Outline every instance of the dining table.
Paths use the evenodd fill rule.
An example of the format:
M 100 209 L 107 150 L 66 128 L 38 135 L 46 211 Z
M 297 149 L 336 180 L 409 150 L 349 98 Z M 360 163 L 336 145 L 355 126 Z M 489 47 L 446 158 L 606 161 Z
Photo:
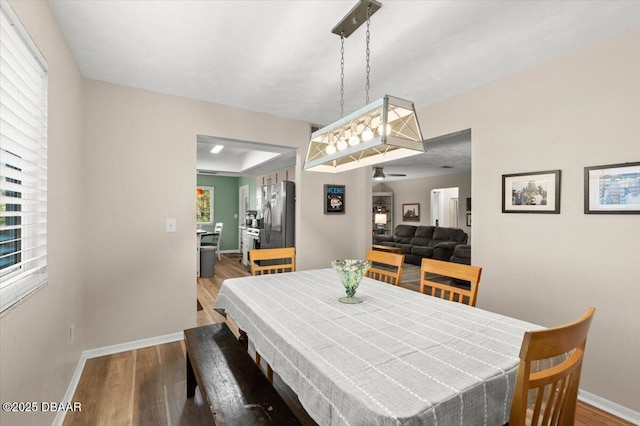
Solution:
M 431 296 L 364 277 L 355 294 L 363 303 L 347 304 L 339 302 L 345 291 L 337 272 L 329 268 L 258 276 L 225 279 L 213 307 L 232 319 L 278 376 L 292 389 L 311 418 L 320 425 L 505 425 L 508 419 L 522 339 L 525 331 L 543 327 L 500 314 Z

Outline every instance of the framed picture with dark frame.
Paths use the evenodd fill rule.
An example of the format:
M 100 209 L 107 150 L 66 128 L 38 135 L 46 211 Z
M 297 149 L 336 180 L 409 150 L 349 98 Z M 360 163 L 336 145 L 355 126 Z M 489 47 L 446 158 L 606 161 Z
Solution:
M 340 185 L 324 184 L 324 214 L 345 214 L 345 185 Z
M 560 188 L 561 170 L 550 170 L 548 171 L 533 172 L 502 175 L 502 213 L 535 213 L 560 214 Z
M 420 221 L 420 213 L 419 211 L 420 207 L 419 203 L 414 203 L 410 204 L 403 204 L 402 207 L 403 221 Z
M 626 163 L 585 167 L 584 172 L 584 214 L 640 214 L 640 162 Z
M 471 213 L 466 213 L 466 225 L 467 227 L 471 227 Z

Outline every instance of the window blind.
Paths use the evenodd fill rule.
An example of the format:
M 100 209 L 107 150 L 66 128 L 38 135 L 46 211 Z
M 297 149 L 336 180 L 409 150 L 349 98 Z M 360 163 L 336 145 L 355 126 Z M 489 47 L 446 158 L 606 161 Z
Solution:
M 47 279 L 47 75 L 46 62 L 7 2 L 2 0 L 0 4 L 0 208 L 0 312 L 5 310 L 45 283 Z

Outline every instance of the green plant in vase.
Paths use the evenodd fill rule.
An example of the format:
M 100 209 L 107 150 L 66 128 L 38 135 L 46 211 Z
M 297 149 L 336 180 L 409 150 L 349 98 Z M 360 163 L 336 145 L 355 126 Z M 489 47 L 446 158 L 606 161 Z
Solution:
M 347 296 L 339 299 L 340 302 L 349 304 L 362 303 L 361 299 L 355 297 L 356 290 L 367 271 L 371 266 L 371 262 L 369 261 L 356 259 L 345 259 L 343 260 L 333 260 L 331 263 L 332 267 L 336 270 L 345 288 Z

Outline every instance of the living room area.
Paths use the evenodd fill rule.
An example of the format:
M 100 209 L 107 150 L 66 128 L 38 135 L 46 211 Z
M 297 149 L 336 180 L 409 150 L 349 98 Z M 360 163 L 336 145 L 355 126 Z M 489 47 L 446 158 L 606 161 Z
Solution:
M 372 247 L 378 250 L 394 252 L 405 256 L 402 283 L 416 283 L 419 279 L 420 264 L 423 257 L 451 262 L 455 249 L 459 248 L 457 262 L 471 265 L 471 205 L 472 129 L 465 129 L 424 141 L 426 153 L 374 165 L 372 191 Z

